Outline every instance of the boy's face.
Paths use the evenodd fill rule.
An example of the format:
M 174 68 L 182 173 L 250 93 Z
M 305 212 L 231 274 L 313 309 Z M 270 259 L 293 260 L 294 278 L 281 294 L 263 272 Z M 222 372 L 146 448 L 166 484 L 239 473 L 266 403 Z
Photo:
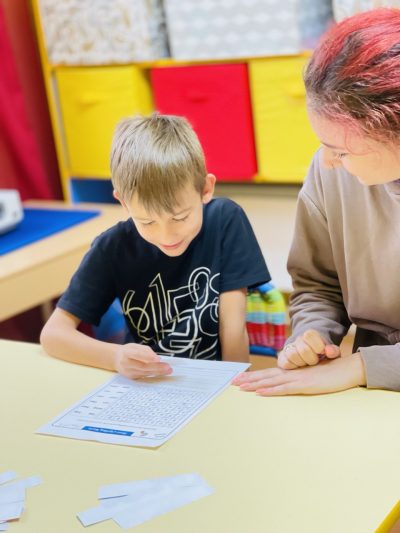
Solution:
M 202 195 L 190 184 L 177 195 L 176 202 L 176 207 L 173 213 L 166 212 L 156 213 L 147 211 L 140 202 L 135 194 L 128 204 L 119 198 L 118 193 L 114 191 L 114 195 L 128 211 L 135 225 L 138 232 L 143 239 L 159 248 L 166 256 L 177 257 L 184 253 L 192 241 L 201 230 L 203 218 L 203 205 L 209 202 L 213 196 L 216 177 L 208 173 Z

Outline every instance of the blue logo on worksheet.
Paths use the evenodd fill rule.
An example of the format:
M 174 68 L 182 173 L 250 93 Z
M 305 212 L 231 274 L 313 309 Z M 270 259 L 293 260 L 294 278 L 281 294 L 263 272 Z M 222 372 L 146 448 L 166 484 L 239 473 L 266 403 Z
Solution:
M 90 426 L 85 426 L 81 429 L 84 430 L 102 433 L 125 436 L 132 436 L 134 432 L 125 431 L 113 429 L 105 428 Z

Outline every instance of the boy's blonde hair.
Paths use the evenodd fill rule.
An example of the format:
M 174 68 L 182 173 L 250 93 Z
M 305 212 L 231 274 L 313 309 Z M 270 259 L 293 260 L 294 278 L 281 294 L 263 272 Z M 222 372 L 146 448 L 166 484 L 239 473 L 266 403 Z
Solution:
M 113 186 L 123 200 L 129 202 L 135 193 L 142 204 L 147 210 L 158 212 L 162 211 L 173 212 L 177 204 L 176 198 L 178 193 L 191 182 L 201 195 L 205 184 L 206 170 L 204 154 L 198 138 L 188 121 L 184 117 L 154 113 L 149 116 L 136 116 L 123 119 L 117 125 L 112 144 L 110 161 Z

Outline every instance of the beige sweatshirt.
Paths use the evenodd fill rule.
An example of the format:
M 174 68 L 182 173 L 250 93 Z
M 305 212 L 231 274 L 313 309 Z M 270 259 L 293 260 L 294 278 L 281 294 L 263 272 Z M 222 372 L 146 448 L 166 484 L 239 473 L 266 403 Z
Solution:
M 291 314 L 293 330 L 289 343 L 309 328 L 319 331 L 328 342 L 339 344 L 352 322 L 357 325 L 356 343 L 365 364 L 368 387 L 400 390 L 400 180 L 383 185 L 365 186 L 342 168 L 327 169 L 322 166 L 320 150 L 315 156 L 304 185 L 299 195 L 295 231 L 288 262 L 288 270 L 292 277 L 294 290 L 291 299 Z

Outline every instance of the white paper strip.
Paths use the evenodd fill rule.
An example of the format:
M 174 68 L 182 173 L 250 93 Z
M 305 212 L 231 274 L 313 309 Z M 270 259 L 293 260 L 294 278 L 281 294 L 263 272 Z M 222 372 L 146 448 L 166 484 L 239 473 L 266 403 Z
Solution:
M 27 488 L 31 488 L 39 485 L 43 483 L 43 480 L 41 476 L 36 476 L 38 475 L 34 476 L 31 476 L 27 478 L 21 480 L 22 484 L 23 487 Z
M 150 490 L 154 487 L 158 485 L 160 481 L 159 479 L 150 479 L 146 480 L 143 480 L 123 483 L 101 486 L 98 492 L 98 498 L 103 499 L 114 498 L 123 496 L 140 494 L 143 491 Z
M 132 509 L 136 513 L 136 509 L 145 507 L 153 511 L 157 509 L 158 502 L 168 500 L 169 504 L 168 510 L 187 503 L 185 498 L 178 498 L 177 494 L 190 494 L 191 489 L 198 488 L 200 496 L 193 490 L 192 497 L 196 499 L 212 492 L 198 473 L 191 473 L 154 479 L 107 485 L 99 488 L 99 494 L 104 497 L 100 501 L 100 505 L 86 510 L 77 515 L 83 525 L 88 526 L 120 515 L 123 522 L 131 520 Z M 161 513 L 167 512 L 162 507 Z
M 26 489 L 34 487 L 41 484 L 43 481 L 41 477 L 39 476 L 32 476 L 30 477 L 14 481 L 11 482 L 4 486 L 0 486 L 0 491 L 4 488 L 6 487 L 11 488 L 11 487 L 19 489 Z
M 121 497 L 116 497 L 103 499 L 99 500 L 99 504 L 104 507 L 115 507 L 117 504 L 122 503 L 127 500 L 128 497 L 129 499 L 129 496 L 119 496 Z
M 101 505 L 88 509 L 77 514 L 78 518 L 82 524 L 82 525 L 86 527 L 112 518 L 117 512 L 121 511 L 125 508 L 126 504 L 116 503 L 112 506 L 105 506 Z
M 173 476 L 168 476 L 159 478 L 142 480 L 101 486 L 98 492 L 98 497 L 99 499 L 138 494 L 139 495 L 146 490 L 150 490 L 155 487 L 165 483 L 167 485 L 172 484 L 178 486 L 183 486 L 192 485 L 203 481 L 200 475 L 196 473 L 191 473 L 189 474 L 181 474 Z
M 162 493 L 154 495 L 150 495 L 134 502 L 126 509 L 117 514 L 113 519 L 120 527 L 129 528 L 140 524 L 150 519 L 178 508 L 213 493 L 213 489 L 204 484 L 203 485 L 184 487 L 173 489 L 163 489 Z
M 20 486 L 10 485 L 0 486 L 0 504 L 20 502 L 24 502 L 25 498 L 25 488 Z
M 5 521 L 12 520 L 20 518 L 24 508 L 24 504 L 21 502 L 16 503 L 12 503 L 4 504 L 0 505 L 0 520 Z
M 11 481 L 17 478 L 17 474 L 13 471 L 7 471 L 0 474 L 0 484 L 7 483 L 5 482 Z

